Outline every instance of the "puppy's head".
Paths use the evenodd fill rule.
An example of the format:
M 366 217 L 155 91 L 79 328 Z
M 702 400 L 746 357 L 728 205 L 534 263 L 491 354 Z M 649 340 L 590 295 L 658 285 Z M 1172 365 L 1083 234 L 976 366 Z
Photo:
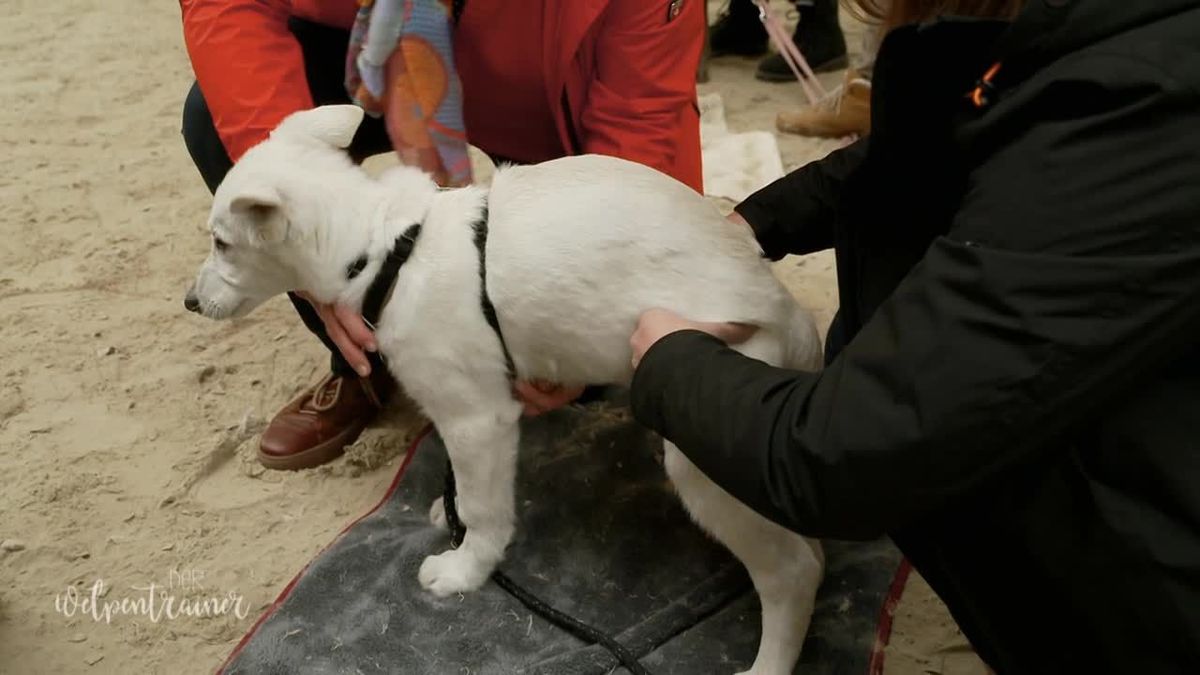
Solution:
M 343 175 L 351 163 L 344 150 L 349 146 L 364 114 L 357 106 L 326 106 L 293 114 L 284 120 L 267 139 L 248 151 L 230 171 L 215 193 L 208 223 L 213 245 L 183 303 L 188 310 L 216 320 L 244 316 L 271 297 L 292 289 L 301 289 L 301 272 L 312 260 L 303 254 L 303 243 L 312 239 L 321 218 L 328 218 L 330 205 L 322 196 L 339 187 L 329 177 Z

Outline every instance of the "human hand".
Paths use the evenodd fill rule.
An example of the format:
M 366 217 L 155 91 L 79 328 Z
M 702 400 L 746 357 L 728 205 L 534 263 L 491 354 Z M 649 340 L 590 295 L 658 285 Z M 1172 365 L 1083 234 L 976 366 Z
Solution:
M 750 339 L 759 330 L 757 326 L 739 323 L 705 322 L 690 321 L 672 312 L 662 309 L 651 309 L 642 314 L 630 342 L 633 352 L 632 364 L 636 368 L 647 351 L 662 338 L 672 333 L 684 330 L 698 330 L 709 334 L 729 344 L 738 344 Z
M 354 310 L 343 305 L 319 303 L 304 291 L 295 293 L 311 304 L 324 324 L 327 333 L 351 367 L 361 376 L 366 377 L 372 372 L 366 353 L 378 351 L 374 334 L 360 314 Z
M 569 387 L 540 380 L 518 381 L 514 383 L 513 391 L 515 396 L 524 405 L 524 414 L 531 417 L 539 415 L 564 406 L 577 399 L 583 393 L 584 387 L 580 386 Z

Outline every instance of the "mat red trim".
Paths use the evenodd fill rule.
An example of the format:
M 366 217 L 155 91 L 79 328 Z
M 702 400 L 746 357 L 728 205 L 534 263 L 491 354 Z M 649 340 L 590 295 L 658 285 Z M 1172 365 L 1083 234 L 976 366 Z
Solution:
M 238 643 L 230 654 L 215 672 L 220 675 L 241 652 L 262 625 L 280 606 L 312 563 L 342 538 L 354 526 L 380 509 L 391 497 L 397 488 L 415 454 L 417 447 L 432 431 L 432 425 L 427 425 L 410 444 L 404 459 L 391 483 L 385 493 L 374 507 L 349 523 L 296 574 Z
M 889 642 L 896 609 L 904 590 L 912 569 L 911 565 L 907 559 L 902 559 L 880 611 L 877 623 L 876 635 L 868 665 L 868 675 L 882 675 L 884 666 L 885 654 L 885 649 Z

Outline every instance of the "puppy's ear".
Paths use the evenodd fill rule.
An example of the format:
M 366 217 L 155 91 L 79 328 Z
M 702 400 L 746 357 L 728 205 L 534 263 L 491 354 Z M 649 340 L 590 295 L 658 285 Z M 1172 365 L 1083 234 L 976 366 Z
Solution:
M 348 148 L 364 116 L 363 109 L 355 105 L 328 105 L 294 113 L 282 121 L 272 134 L 319 140 L 340 149 Z
M 282 205 L 282 198 L 278 191 L 270 187 L 263 186 L 251 188 L 246 188 L 232 198 L 230 202 L 230 210 L 235 214 L 262 218 L 269 215 L 272 210 L 279 209 Z
M 277 190 L 269 187 L 246 188 L 230 200 L 230 213 L 246 223 L 251 237 L 265 243 L 282 241 L 287 235 L 287 220 L 282 211 L 283 199 Z

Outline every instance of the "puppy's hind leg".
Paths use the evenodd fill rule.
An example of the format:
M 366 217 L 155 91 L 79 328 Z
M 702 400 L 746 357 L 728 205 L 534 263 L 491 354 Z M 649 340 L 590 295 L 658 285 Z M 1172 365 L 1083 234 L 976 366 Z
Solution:
M 729 549 L 747 568 L 761 602 L 761 633 L 758 651 L 753 666 L 743 675 L 789 675 L 799 657 L 814 606 L 816 592 L 823 576 L 823 554 L 818 542 L 808 540 L 764 518 L 734 498 L 710 480 L 672 444 L 665 443 L 666 470 L 685 506 L 698 524 Z
M 813 611 L 816 593 L 823 576 L 824 558 L 819 542 L 807 539 L 766 519 L 736 499 L 709 479 L 670 442 L 664 444 L 666 470 L 685 506 L 698 524 L 729 549 L 747 568 L 761 601 L 761 631 L 759 647 L 754 663 L 746 673 L 757 675 L 789 675 L 798 661 Z M 760 334 L 738 349 L 772 364 L 789 359 L 781 340 L 768 334 Z
M 456 377 L 446 378 L 443 373 L 442 379 L 423 396 L 408 388 L 430 417 L 446 445 L 457 486 L 456 509 L 467 533 L 459 548 L 426 558 L 418 573 L 421 585 L 439 597 L 474 590 L 483 584 L 501 560 L 514 532 L 515 522 L 514 489 L 521 406 L 512 399 L 506 379 L 499 374 L 492 383 L 486 376 L 472 379 Z M 438 525 L 444 524 L 444 511 L 440 499 L 431 508 L 431 519 Z

